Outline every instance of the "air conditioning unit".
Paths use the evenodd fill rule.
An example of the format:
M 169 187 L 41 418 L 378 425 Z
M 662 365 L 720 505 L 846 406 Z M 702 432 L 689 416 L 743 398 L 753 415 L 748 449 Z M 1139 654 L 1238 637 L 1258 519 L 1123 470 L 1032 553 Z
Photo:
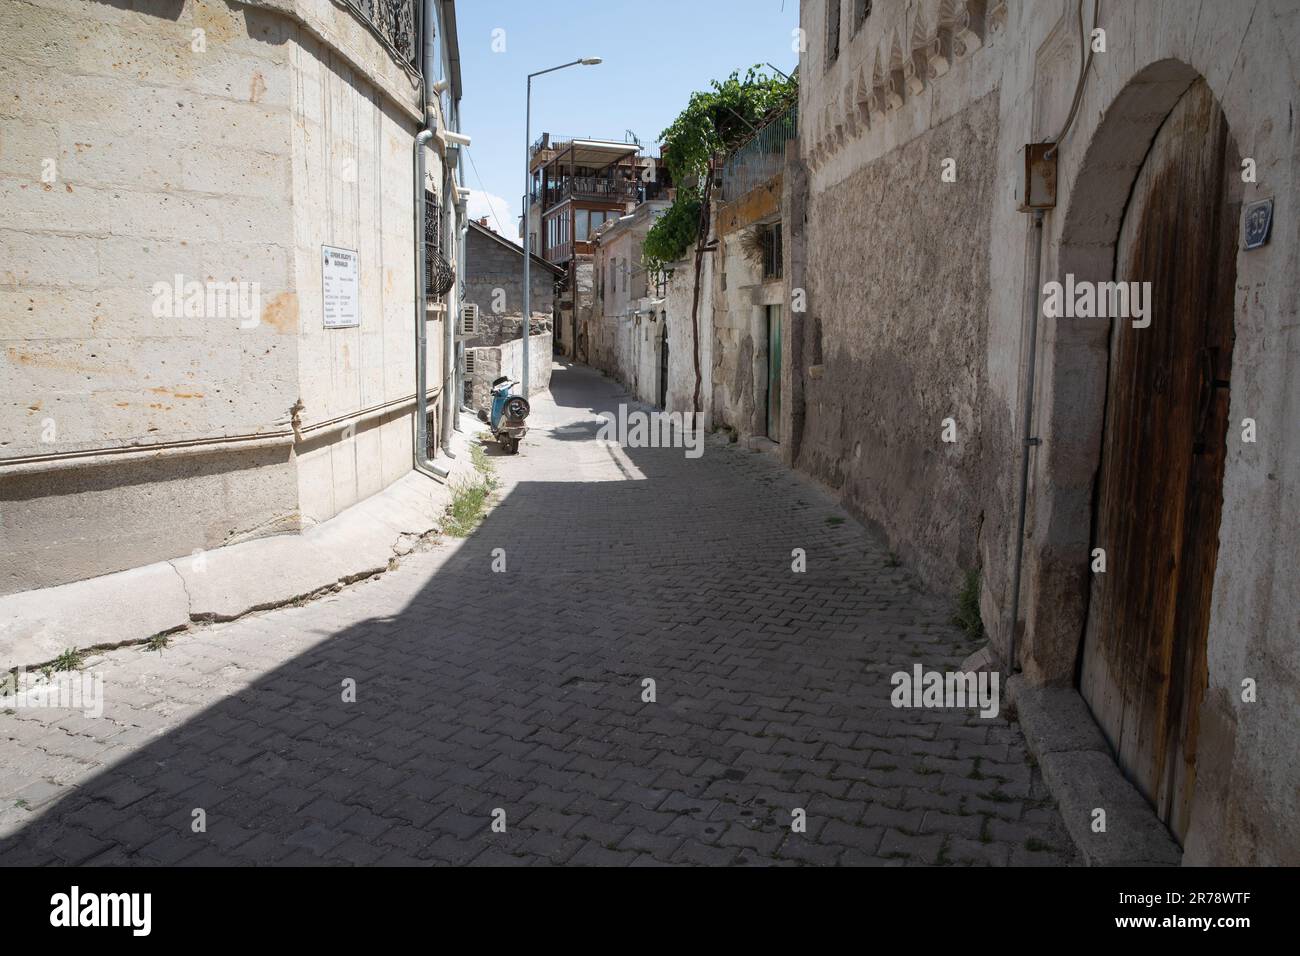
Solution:
M 477 328 L 479 316 L 477 304 L 471 303 L 463 303 L 461 309 L 461 325 L 460 334 L 463 336 L 471 336 L 477 334 Z

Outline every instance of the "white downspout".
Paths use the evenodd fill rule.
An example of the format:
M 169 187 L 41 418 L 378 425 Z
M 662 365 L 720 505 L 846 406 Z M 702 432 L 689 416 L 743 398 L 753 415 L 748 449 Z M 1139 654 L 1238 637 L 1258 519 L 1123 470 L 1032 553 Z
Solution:
M 428 460 L 426 456 L 428 435 L 427 368 L 427 330 L 426 297 L 427 284 L 425 263 L 424 216 L 424 193 L 426 169 L 425 158 L 425 146 L 433 138 L 433 132 L 426 128 L 418 133 L 414 141 L 414 224 L 416 230 L 414 248 L 416 261 L 415 276 L 415 344 L 416 394 L 415 445 L 413 451 L 413 466 L 416 471 L 445 482 L 451 472 Z

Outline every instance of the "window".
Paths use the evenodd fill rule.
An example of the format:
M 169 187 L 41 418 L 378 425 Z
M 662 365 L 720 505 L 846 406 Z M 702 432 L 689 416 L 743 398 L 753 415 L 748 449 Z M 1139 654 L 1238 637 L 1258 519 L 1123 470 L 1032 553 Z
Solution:
M 827 39 L 826 68 L 830 67 L 838 57 L 840 49 L 840 12 L 841 0 L 827 0 Z
M 630 270 L 629 267 L 628 260 L 625 256 L 623 260 L 622 272 L 623 278 L 622 289 L 623 293 L 628 291 L 628 278 Z
M 610 268 L 609 287 L 611 292 L 616 291 L 617 285 L 617 259 L 615 258 L 610 261 Z
M 575 237 L 577 241 L 587 241 L 589 237 L 589 211 L 581 208 L 575 211 Z
M 872 13 L 872 0 L 854 0 L 854 8 L 853 29 L 854 35 L 860 29 L 864 21 Z
M 782 232 L 781 225 L 779 222 L 763 228 L 762 238 L 763 256 L 763 280 L 780 278 L 783 272 L 782 259 Z

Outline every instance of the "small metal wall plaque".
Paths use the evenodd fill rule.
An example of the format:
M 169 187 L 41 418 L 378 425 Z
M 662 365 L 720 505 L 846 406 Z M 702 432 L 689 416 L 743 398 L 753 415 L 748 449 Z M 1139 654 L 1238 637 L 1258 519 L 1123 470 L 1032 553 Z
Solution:
M 1244 217 L 1244 243 L 1246 251 L 1259 248 L 1268 243 L 1271 232 L 1274 200 L 1269 198 L 1247 204 Z

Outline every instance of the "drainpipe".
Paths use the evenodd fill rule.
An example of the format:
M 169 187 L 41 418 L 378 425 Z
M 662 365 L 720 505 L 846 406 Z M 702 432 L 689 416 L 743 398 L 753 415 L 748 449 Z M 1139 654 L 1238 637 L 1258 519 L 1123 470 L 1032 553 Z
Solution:
M 427 391 L 427 333 L 424 222 L 424 194 L 426 170 L 425 146 L 433 138 L 433 132 L 425 127 L 416 135 L 413 146 L 415 174 L 414 182 L 415 260 L 415 341 L 416 395 L 415 446 L 413 452 L 413 466 L 416 471 L 445 483 L 450 472 L 428 460 L 426 456 L 428 435 L 427 420 L 428 414 Z
M 443 363 L 443 383 L 441 395 L 440 444 L 443 454 L 452 459 L 456 457 L 451 448 L 455 409 L 454 395 L 455 375 L 455 334 L 457 318 L 459 313 L 459 298 L 461 275 L 458 271 L 443 313 L 443 327 L 444 333 L 442 355 Z M 443 203 L 448 210 L 446 234 L 450 234 L 456 223 L 455 204 Z M 443 176 L 444 199 L 448 194 L 456 196 L 454 176 Z
M 457 458 L 452 451 L 452 435 L 456 420 L 455 381 L 456 375 L 456 351 L 455 332 L 458 325 L 463 271 L 458 268 L 443 314 L 442 382 L 439 444 L 443 455 L 451 459 Z M 434 81 L 434 70 L 439 39 L 433 27 L 440 0 L 423 0 L 424 41 L 422 48 L 422 68 L 426 129 L 433 130 L 439 125 L 435 104 L 440 102 L 440 91 L 448 88 L 449 79 Z M 443 165 L 442 194 L 446 220 L 442 234 L 449 237 L 457 224 L 461 210 L 455 170 L 448 170 L 446 160 L 450 144 L 447 135 L 451 128 L 450 116 L 443 116 L 442 133 L 438 137 L 442 144 Z M 457 144 L 457 169 L 461 165 L 460 144 Z M 455 197 L 455 201 L 447 202 L 448 196 Z
M 1043 227 L 1044 212 L 1036 208 L 1033 221 L 1033 280 L 1026 297 L 1032 315 L 1029 332 L 1028 366 L 1023 404 L 1021 461 L 1016 543 L 1014 565 L 1007 668 L 1010 674 L 1017 670 L 1016 650 L 1016 630 L 1019 612 L 1026 517 L 1030 450 L 1041 443 L 1040 439 L 1031 435 L 1036 371 L 1036 345 L 1038 324 L 1041 311 L 1040 293 Z
M 463 305 L 461 284 L 466 274 L 466 266 L 468 226 L 467 202 L 462 191 L 464 179 L 463 159 L 458 151 L 457 172 L 458 176 L 456 212 L 459 225 L 458 234 L 457 261 L 456 265 L 458 281 L 455 320 L 452 332 L 460 328 Z M 464 343 L 460 342 L 455 344 L 455 353 L 453 357 L 453 373 L 456 377 L 455 386 L 452 395 L 452 413 L 451 420 L 455 431 L 463 431 L 460 422 L 460 412 L 463 406 L 463 384 L 460 378 L 460 371 L 464 366 Z

